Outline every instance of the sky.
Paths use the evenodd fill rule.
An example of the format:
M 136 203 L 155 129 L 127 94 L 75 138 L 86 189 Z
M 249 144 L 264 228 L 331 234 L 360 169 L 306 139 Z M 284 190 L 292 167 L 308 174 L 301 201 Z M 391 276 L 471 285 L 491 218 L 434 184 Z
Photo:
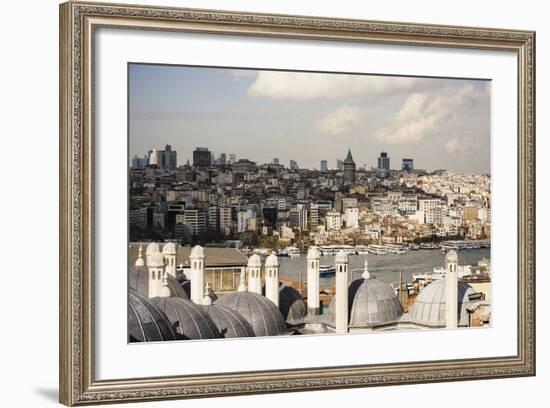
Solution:
M 390 158 L 391 168 L 400 169 L 402 158 L 413 158 L 415 168 L 432 170 L 444 168 L 459 173 L 490 173 L 490 81 L 457 79 L 380 76 L 375 75 L 194 67 L 163 65 L 129 64 L 129 122 L 130 156 L 143 156 L 154 147 L 161 151 L 167 143 L 178 153 L 178 165 L 185 164 L 188 158 L 192 163 L 192 151 L 197 147 L 207 147 L 217 155 L 235 153 L 238 158 L 246 158 L 259 163 L 268 163 L 277 158 L 288 167 L 289 160 L 296 160 L 301 168 L 319 169 L 321 160 L 328 160 L 328 168 L 335 168 L 337 159 L 344 159 L 349 148 L 358 167 L 376 167 L 379 153 L 385 150 Z

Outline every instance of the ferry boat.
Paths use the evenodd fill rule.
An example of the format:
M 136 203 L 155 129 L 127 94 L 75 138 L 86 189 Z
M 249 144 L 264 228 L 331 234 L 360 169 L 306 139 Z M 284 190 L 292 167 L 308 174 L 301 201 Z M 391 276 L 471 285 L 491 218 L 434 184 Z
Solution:
M 473 249 L 486 248 L 490 248 L 490 240 L 451 240 L 447 241 L 441 241 L 441 249 L 446 250 L 452 250 Z
M 446 271 L 444 267 L 434 267 L 432 272 L 417 273 L 413 273 L 413 279 L 422 282 L 430 282 L 436 280 L 445 278 Z M 463 277 L 471 274 L 471 265 L 458 265 L 457 273 L 458 279 Z
M 420 249 L 420 245 L 416 244 L 410 244 L 409 247 L 410 250 L 418 250 Z
M 386 255 L 388 252 L 386 246 L 382 245 L 370 244 L 372 245 L 368 245 L 367 249 L 370 254 L 381 255 Z
M 293 246 L 289 247 L 287 247 L 286 250 L 287 254 L 291 257 L 296 257 L 300 256 L 300 251 L 297 247 Z
M 336 269 L 334 265 L 320 265 L 319 269 L 319 273 L 320 277 L 327 277 L 335 275 L 336 271 Z
M 365 255 L 369 253 L 368 251 L 368 247 L 364 245 L 357 245 L 355 248 L 356 253 L 359 255 Z
M 439 247 L 440 246 L 434 243 L 422 243 L 419 245 L 420 249 L 430 250 L 434 249 L 438 249 Z
M 386 244 L 385 246 L 388 252 L 388 253 L 395 254 L 404 254 L 408 252 L 408 248 L 405 247 L 397 244 Z

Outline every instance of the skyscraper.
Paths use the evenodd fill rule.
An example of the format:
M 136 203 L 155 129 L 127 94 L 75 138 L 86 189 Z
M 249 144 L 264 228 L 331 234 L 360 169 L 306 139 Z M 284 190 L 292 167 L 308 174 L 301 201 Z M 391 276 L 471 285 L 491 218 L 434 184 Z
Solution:
M 344 169 L 344 165 L 343 160 L 337 159 L 336 163 L 336 167 L 338 171 L 342 171 Z
M 390 159 L 387 154 L 386 152 L 382 152 L 381 151 L 380 156 L 378 159 L 378 169 L 380 169 L 388 171 L 390 170 Z
M 280 162 L 279 158 L 273 158 L 272 163 L 272 164 L 277 165 L 281 164 L 280 163 Z
M 193 152 L 193 166 L 198 167 L 210 167 L 212 160 L 212 155 L 208 148 L 197 147 Z
M 298 170 L 298 163 L 294 160 L 290 160 L 289 165 L 290 170 Z
M 327 160 L 321 160 L 320 163 L 320 171 L 323 172 L 327 172 L 328 170 L 328 165 Z
M 343 163 L 344 169 L 344 177 L 348 182 L 353 183 L 355 182 L 355 174 L 356 166 L 351 154 L 351 150 L 349 148 L 347 156 Z
M 412 173 L 414 170 L 413 159 L 402 158 L 402 171 L 405 172 Z
M 226 153 L 221 153 L 219 159 L 219 164 L 223 166 L 225 166 L 227 163 L 227 157 Z

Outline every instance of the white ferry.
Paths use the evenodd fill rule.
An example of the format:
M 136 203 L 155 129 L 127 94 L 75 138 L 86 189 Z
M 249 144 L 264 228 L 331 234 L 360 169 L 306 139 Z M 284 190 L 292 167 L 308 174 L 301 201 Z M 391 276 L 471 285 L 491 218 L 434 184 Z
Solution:
M 381 255 L 385 255 L 389 252 L 388 251 L 385 245 L 381 245 L 371 244 L 372 245 L 368 245 L 367 250 L 370 254 Z
M 486 248 L 490 248 L 490 240 L 451 240 L 447 241 L 441 241 L 441 249 L 446 250 L 452 250 L 473 249 Z
M 368 251 L 368 247 L 364 245 L 357 245 L 356 247 L 355 245 L 355 250 L 358 255 L 365 255 L 369 253 Z
M 386 244 L 385 246 L 388 252 L 388 253 L 395 254 L 404 254 L 408 252 L 408 248 L 405 247 L 397 244 Z
M 413 280 L 424 282 L 429 282 L 435 280 L 442 279 L 445 277 L 446 271 L 444 267 L 434 267 L 432 272 L 417 273 L 413 273 Z M 471 265 L 458 265 L 457 273 L 458 279 L 463 277 L 471 274 Z
M 297 247 L 293 246 L 289 247 L 288 246 L 285 250 L 287 254 L 291 257 L 299 257 L 300 255 L 300 251 Z
M 320 277 L 326 277 L 335 275 L 336 271 L 336 269 L 334 265 L 320 265 L 319 269 L 319 273 Z

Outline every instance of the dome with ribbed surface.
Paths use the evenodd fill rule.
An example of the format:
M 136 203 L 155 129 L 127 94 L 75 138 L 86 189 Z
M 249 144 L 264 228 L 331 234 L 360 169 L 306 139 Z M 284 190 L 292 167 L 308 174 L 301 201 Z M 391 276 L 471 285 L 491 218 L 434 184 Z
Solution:
M 256 336 L 269 336 L 284 335 L 288 334 L 286 324 L 281 313 L 274 303 L 265 297 L 253 292 L 235 292 L 221 297 L 213 304 L 226 306 L 240 313 L 251 325 Z
M 365 279 L 361 278 L 355 280 L 349 285 L 348 292 L 349 318 L 349 324 L 350 328 L 371 328 L 396 323 L 404 313 L 401 305 L 391 286 L 388 284 L 376 279 Z M 335 312 L 335 302 L 334 297 L 329 307 L 329 314 L 334 320 Z
M 147 266 L 129 266 L 128 284 L 130 289 L 135 291 L 142 296 L 148 298 L 149 294 L 149 275 Z M 176 279 L 168 274 L 167 279 L 167 283 L 172 297 L 179 297 L 188 299 L 189 297 Z
M 411 310 L 411 319 L 413 323 L 430 327 L 446 327 L 446 279 L 440 279 L 431 283 L 421 290 Z M 466 283 L 458 281 L 458 326 L 468 326 L 468 315 L 467 308 L 471 306 L 474 302 L 469 300 L 469 295 L 475 293 L 474 289 Z
M 279 289 L 279 308 L 285 320 L 289 324 L 294 325 L 303 323 L 307 313 L 307 308 L 303 299 L 298 290 L 285 284 L 280 284 Z
M 222 337 L 223 338 L 254 337 L 255 335 L 251 325 L 242 314 L 226 306 L 219 304 L 212 304 L 203 307 L 208 315 L 216 326 Z
M 131 289 L 128 295 L 128 337 L 130 342 L 166 341 L 175 340 L 176 336 L 170 321 L 164 312 L 157 307 L 145 297 L 141 296 Z
M 172 324 L 176 333 L 176 340 L 201 339 L 207 339 L 220 338 L 221 336 L 216 326 L 212 321 L 202 306 L 194 303 L 192 301 L 176 297 L 167 297 L 165 298 L 154 298 L 150 301 L 164 312 Z

